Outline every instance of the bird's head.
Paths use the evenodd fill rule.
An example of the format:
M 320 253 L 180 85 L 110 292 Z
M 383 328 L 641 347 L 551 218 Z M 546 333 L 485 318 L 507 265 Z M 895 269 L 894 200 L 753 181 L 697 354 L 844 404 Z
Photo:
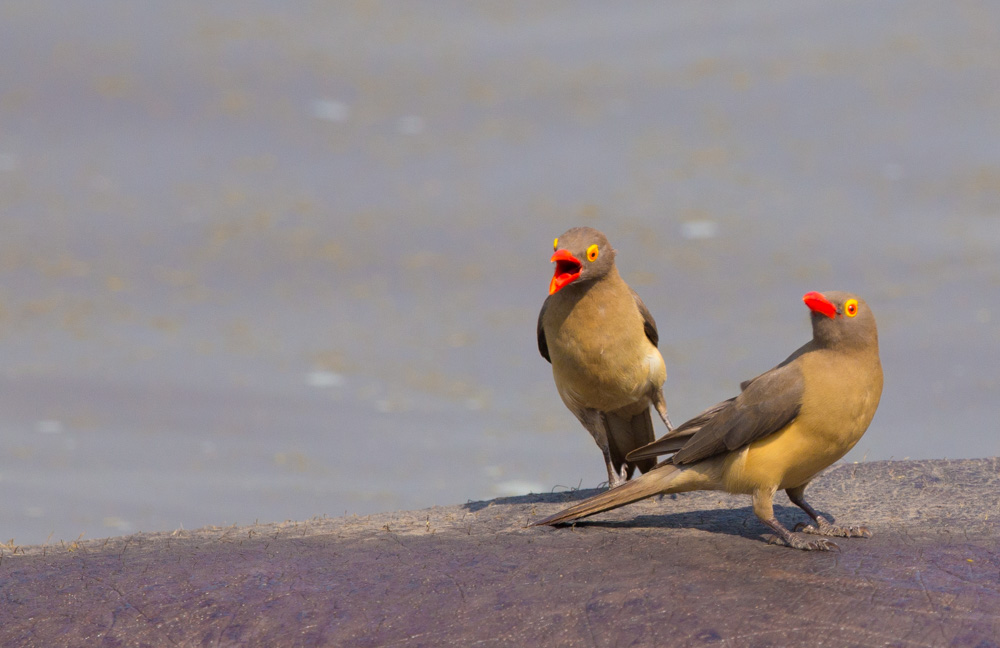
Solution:
M 551 259 L 556 265 L 549 289 L 551 295 L 571 284 L 587 282 L 602 277 L 614 268 L 615 251 L 611 246 L 604 234 L 597 230 L 589 227 L 577 227 L 569 230 L 554 240 L 554 252 Z
M 814 291 L 804 295 L 803 300 L 811 312 L 811 318 L 814 339 L 825 346 L 836 344 L 844 346 L 866 346 L 873 343 L 877 346 L 877 330 L 874 316 L 865 301 L 856 295 L 841 291 L 828 291 L 820 293 Z

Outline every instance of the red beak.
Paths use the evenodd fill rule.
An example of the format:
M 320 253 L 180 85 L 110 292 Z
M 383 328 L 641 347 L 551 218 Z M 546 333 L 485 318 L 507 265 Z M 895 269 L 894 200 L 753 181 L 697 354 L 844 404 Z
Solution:
M 803 296 L 803 300 L 807 307 L 814 312 L 820 313 L 830 318 L 834 318 L 838 312 L 836 306 L 832 303 L 821 293 L 813 291 L 808 293 Z
M 555 293 L 570 283 L 579 278 L 582 266 L 581 262 L 565 249 L 561 249 L 556 251 L 551 258 L 551 261 L 556 263 L 555 271 L 549 287 L 550 295 Z

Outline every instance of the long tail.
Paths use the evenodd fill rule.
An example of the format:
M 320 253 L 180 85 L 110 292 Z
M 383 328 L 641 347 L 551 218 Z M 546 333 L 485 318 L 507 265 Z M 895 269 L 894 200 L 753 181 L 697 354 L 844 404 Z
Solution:
M 630 452 L 653 442 L 655 438 L 650 411 L 648 407 L 643 411 L 629 418 L 625 418 L 613 413 L 605 414 L 604 419 L 613 466 L 617 474 L 621 472 L 622 465 L 626 463 L 626 457 Z M 631 477 L 636 467 L 644 474 L 654 467 L 656 463 L 655 457 L 627 463 L 627 476 Z
M 669 490 L 670 483 L 685 470 L 671 464 L 663 464 L 637 478 L 615 488 L 587 499 L 533 524 L 530 526 L 553 525 L 567 522 L 617 508 Z

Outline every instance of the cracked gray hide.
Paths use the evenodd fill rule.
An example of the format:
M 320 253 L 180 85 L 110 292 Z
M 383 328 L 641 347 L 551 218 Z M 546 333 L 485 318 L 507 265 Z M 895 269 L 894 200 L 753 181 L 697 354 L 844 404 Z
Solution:
M 730 646 L 812 645 L 841 646 L 997 646 L 1000 636 L 999 459 L 984 460 L 883 462 L 837 466 L 818 478 L 807 493 L 818 510 L 844 523 L 870 525 L 873 539 L 837 539 L 841 552 L 807 553 L 767 544 L 746 498 L 710 492 L 647 500 L 565 528 L 525 528 L 526 524 L 594 491 L 533 495 L 417 511 L 274 525 L 151 534 L 46 547 L 4 547 L 0 567 L 0 646 L 141 646 L 260 645 L 279 646 L 568 645 L 596 646 L 724 644 Z M 790 527 L 806 517 L 788 503 L 777 507 L 778 517 Z

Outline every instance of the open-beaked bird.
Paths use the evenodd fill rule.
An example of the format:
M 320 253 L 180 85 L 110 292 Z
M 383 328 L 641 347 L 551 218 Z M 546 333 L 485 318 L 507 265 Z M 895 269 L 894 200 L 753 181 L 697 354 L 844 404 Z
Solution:
M 653 405 L 670 431 L 671 427 L 662 390 L 666 375 L 665 363 L 657 347 L 659 338 L 655 321 L 643 302 L 621 277 L 615 265 L 616 253 L 602 232 L 588 227 L 576 227 L 555 238 L 552 260 L 556 265 L 548 296 L 542 306 L 537 323 L 537 340 L 540 354 L 550 362 L 557 390 L 564 403 L 590 433 L 601 450 L 607 469 L 609 486 L 613 488 L 625 483 L 636 469 L 646 471 L 656 464 L 654 458 L 625 459 L 628 453 L 655 440 L 649 407 Z
M 780 489 L 813 520 L 813 524 L 800 524 L 795 529 L 820 536 L 869 537 L 871 532 L 863 526 L 836 526 L 813 509 L 804 499 L 805 488 L 817 474 L 844 456 L 856 444 L 868 428 L 878 407 L 883 383 L 875 318 L 865 301 L 849 292 L 809 292 L 802 298 L 811 312 L 813 338 L 776 367 L 741 384 L 741 393 L 702 412 L 658 440 L 628 454 L 629 461 L 644 460 L 666 454 L 672 455 L 638 478 L 614 490 L 596 495 L 534 524 L 556 525 L 612 509 L 655 495 L 700 490 L 715 490 L 751 495 L 755 515 L 776 534 L 771 540 L 804 550 L 829 550 L 837 546 L 825 537 L 810 539 L 788 531 L 774 516 L 773 497 Z

